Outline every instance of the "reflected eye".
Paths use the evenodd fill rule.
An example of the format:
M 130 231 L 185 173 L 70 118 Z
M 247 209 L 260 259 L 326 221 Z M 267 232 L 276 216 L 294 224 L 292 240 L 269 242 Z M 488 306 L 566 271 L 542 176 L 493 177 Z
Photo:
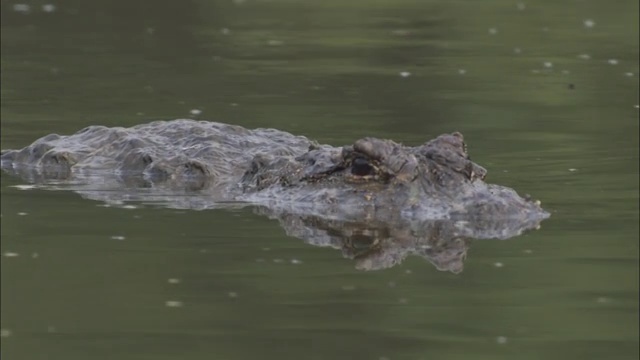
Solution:
M 373 175 L 374 171 L 373 167 L 369 165 L 369 164 L 365 159 L 361 158 L 355 158 L 352 163 L 351 171 L 353 175 L 360 176 Z

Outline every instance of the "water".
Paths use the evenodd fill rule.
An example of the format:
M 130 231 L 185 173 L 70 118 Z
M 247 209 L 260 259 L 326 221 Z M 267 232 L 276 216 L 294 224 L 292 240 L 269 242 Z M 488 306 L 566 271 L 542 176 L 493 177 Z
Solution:
M 252 127 L 274 127 L 338 146 L 369 135 L 416 145 L 443 132 L 463 131 L 473 160 L 489 169 L 488 181 L 506 185 L 539 198 L 552 214 L 540 230 L 507 240 L 472 240 L 461 273 L 439 271 L 422 257 L 409 256 L 397 266 L 381 271 L 361 271 L 337 249 L 313 246 L 286 234 L 280 224 L 244 207 L 233 210 L 175 210 L 159 204 L 109 207 L 69 191 L 24 188 L 21 180 L 2 174 L 1 350 L 4 357 L 36 359 L 235 359 L 258 358 L 325 359 L 566 359 L 638 359 L 638 3 L 586 1 L 492 2 L 356 1 L 295 2 L 289 1 L 162 2 L 102 1 L 62 1 L 54 2 L 2 2 L 1 148 L 19 148 L 48 133 L 68 134 L 88 125 L 126 126 L 155 120 L 188 117 L 221 121 Z

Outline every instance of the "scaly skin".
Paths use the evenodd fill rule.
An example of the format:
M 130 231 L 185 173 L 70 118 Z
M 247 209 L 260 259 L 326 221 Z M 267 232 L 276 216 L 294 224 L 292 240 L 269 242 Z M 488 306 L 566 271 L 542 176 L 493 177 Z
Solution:
M 184 120 L 154 122 L 127 128 L 90 127 L 68 136 L 49 135 L 20 150 L 2 151 L 2 169 L 36 183 L 49 182 L 93 185 L 108 188 L 150 188 L 158 194 L 168 194 L 178 191 L 194 192 L 209 197 L 215 202 L 241 201 L 265 206 L 273 210 L 345 220 L 354 219 L 471 219 L 512 218 L 524 221 L 549 217 L 538 202 L 523 198 L 510 188 L 485 183 L 486 170 L 470 160 L 462 134 L 456 133 L 442 135 L 420 146 L 410 147 L 387 140 L 364 138 L 344 147 L 320 145 L 303 137 L 272 129 L 249 130 L 242 127 L 212 122 Z

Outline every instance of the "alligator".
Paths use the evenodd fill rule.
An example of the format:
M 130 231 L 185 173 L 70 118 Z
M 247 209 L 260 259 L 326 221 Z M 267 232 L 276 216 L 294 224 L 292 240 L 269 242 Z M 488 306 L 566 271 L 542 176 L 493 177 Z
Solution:
M 540 221 L 550 216 L 536 200 L 518 195 L 513 189 L 484 182 L 488 171 L 471 160 L 462 134 L 458 132 L 441 135 L 421 145 L 413 147 L 390 141 L 367 136 L 341 148 L 326 145 L 279 130 L 261 128 L 252 130 L 224 123 L 180 119 L 169 121 L 156 121 L 127 128 L 119 127 L 90 126 L 68 136 L 50 134 L 19 150 L 3 150 L 0 157 L 2 169 L 33 183 L 75 186 L 88 186 L 95 190 L 129 189 L 132 198 L 144 191 L 159 194 L 179 194 L 206 197 L 208 205 L 240 202 L 265 206 L 271 209 L 338 220 L 353 219 L 374 219 L 463 220 L 503 218 Z
M 109 206 L 124 206 L 136 202 L 176 209 L 196 210 L 252 207 L 255 213 L 277 220 L 288 235 L 299 238 L 312 245 L 340 249 L 344 257 L 354 260 L 359 270 L 378 270 L 395 266 L 411 255 L 425 258 L 439 270 L 460 273 L 472 239 L 508 239 L 535 228 L 550 215 L 528 196 L 521 197 L 511 188 L 484 183 L 488 171 L 470 159 L 461 133 L 444 134 L 419 146 L 411 147 L 387 140 L 366 137 L 342 148 L 322 145 L 303 137 L 272 129 L 250 129 L 221 123 L 189 120 L 158 121 L 129 128 L 88 127 L 70 136 L 47 135 L 21 150 L 3 150 L 0 157 L 2 170 L 33 183 L 19 188 L 70 189 L 85 198 L 104 202 Z

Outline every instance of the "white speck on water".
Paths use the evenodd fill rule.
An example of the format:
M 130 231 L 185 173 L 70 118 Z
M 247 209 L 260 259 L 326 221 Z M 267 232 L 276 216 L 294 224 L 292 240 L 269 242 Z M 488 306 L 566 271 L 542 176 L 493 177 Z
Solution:
M 502 345 L 507 343 L 508 341 L 507 337 L 503 336 L 498 336 L 496 339 L 496 343 Z
M 298 264 L 302 264 L 302 261 L 294 258 L 295 259 L 292 259 L 290 260 L 291 264 L 298 265 Z
M 391 281 L 387 283 L 387 286 L 391 288 L 392 288 L 396 287 L 396 283 L 393 281 Z
M 226 28 L 222 28 L 221 31 L 222 34 L 224 35 L 228 35 L 230 33 L 230 29 Z
M 283 263 L 283 260 L 278 258 L 271 260 L 275 263 Z
M 262 250 L 265 251 L 269 251 L 272 250 L 268 247 L 263 247 Z
M 154 34 L 155 30 L 155 28 L 151 27 L 147 27 L 146 30 L 147 34 L 152 35 Z
M 462 75 L 466 74 L 466 70 L 464 69 L 459 69 L 458 72 L 461 76 Z
M 5 252 L 3 255 L 6 257 L 18 257 L 19 255 L 19 253 L 11 252 Z
M 184 305 L 182 301 L 170 300 L 169 300 L 165 302 L 165 306 L 168 307 L 181 307 Z
M 181 283 L 181 279 L 177 278 L 170 278 L 166 281 L 170 284 L 177 284 Z
M 543 63 L 544 67 L 547 68 L 551 68 L 553 67 L 553 63 L 548 61 L 544 62 Z
M 406 271 L 405 269 L 405 274 L 412 274 L 412 270 L 408 269 Z
M 236 103 L 230 103 L 230 106 L 235 107 L 236 107 L 240 104 Z
M 39 257 L 39 253 L 35 252 L 31 254 L 31 256 L 34 260 L 35 259 Z
M 203 112 L 201 110 L 197 109 L 192 109 L 191 111 L 190 109 L 190 114 L 193 115 L 199 115 Z
M 637 109 L 640 108 L 640 105 L 637 104 L 633 106 Z
M 399 73 L 400 76 L 404 78 L 408 77 L 412 74 L 411 73 L 407 71 L 403 71 Z
M 8 337 L 12 335 L 12 331 L 8 329 L 0 329 L 0 337 Z
M 405 36 L 410 34 L 410 31 L 403 29 L 395 29 L 397 30 L 392 30 L 391 33 L 392 35 L 401 36 Z
M 267 43 L 270 46 L 280 46 L 284 44 L 284 42 L 280 40 L 268 40 Z
M 584 27 L 589 28 L 593 28 L 595 25 L 595 21 L 591 19 L 587 19 L 583 21 L 583 23 Z
M 29 214 L 26 212 L 18 212 L 17 215 L 21 216 L 25 216 Z
M 505 265 L 501 262 L 496 262 L 492 265 L 495 265 L 493 266 L 497 268 L 501 268 Z
M 514 53 L 519 54 L 523 53 L 522 52 L 522 49 L 517 47 L 513 49 Z
M 627 72 L 626 71 L 625 76 L 629 77 L 633 77 L 634 75 L 634 73 L 632 72 Z
M 27 4 L 15 4 L 13 5 L 13 9 L 16 13 L 17 12 L 25 14 L 28 14 L 30 11 L 31 10 L 29 5 Z
M 23 185 L 19 185 L 11 186 L 19 190 L 30 190 L 37 189 L 37 186 L 35 185 L 25 184 Z
M 573 168 L 569 168 L 568 171 L 570 172 L 574 172 L 578 170 L 579 169 Z
M 488 31 L 489 34 L 492 35 L 496 35 L 498 33 L 498 29 L 496 28 L 489 28 Z
M 507 169 L 503 170 L 504 173 L 508 173 L 509 171 L 510 170 L 505 170 Z
M 578 58 L 585 60 L 587 60 L 591 59 L 591 56 L 588 54 L 582 54 L 578 55 Z
M 238 293 L 231 291 L 232 292 L 228 292 L 228 297 L 232 298 L 236 298 L 238 297 Z
M 536 69 L 532 69 L 531 72 L 535 74 L 539 74 L 540 72 L 540 70 Z
M 55 326 L 51 325 L 50 324 L 47 328 L 47 332 L 50 333 L 55 333 L 57 330 Z
M 137 112 L 136 115 L 138 116 L 142 116 L 145 114 L 142 112 Z M 106 205 L 105 207 L 107 207 Z
M 534 252 L 530 249 L 525 249 L 523 252 L 526 254 L 531 254 Z
M 113 240 L 118 240 L 120 241 L 125 240 L 125 237 L 120 235 L 115 235 L 110 237 Z
M 526 9 L 526 4 L 519 2 L 521 3 L 517 3 L 516 6 L 518 10 L 522 11 Z
M 611 65 L 618 65 L 619 61 L 616 59 L 610 59 L 606 61 Z
M 341 286 L 341 289 L 345 291 L 352 291 L 356 289 L 357 288 L 353 285 L 345 285 Z
M 408 299 L 404 298 L 399 298 L 398 301 L 399 304 L 406 304 L 408 303 Z
M 139 207 L 135 205 L 123 205 L 122 208 L 125 209 L 136 209 Z
M 560 72 L 564 75 L 566 75 L 570 73 L 571 72 L 567 70 L 563 70 Z
M 56 10 L 56 6 L 52 4 L 45 4 L 41 6 L 42 10 L 43 11 L 47 13 L 51 13 L 55 11 Z
M 600 304 L 608 303 L 612 300 L 611 299 L 606 297 L 598 297 L 596 300 L 597 303 L 602 303 Z

